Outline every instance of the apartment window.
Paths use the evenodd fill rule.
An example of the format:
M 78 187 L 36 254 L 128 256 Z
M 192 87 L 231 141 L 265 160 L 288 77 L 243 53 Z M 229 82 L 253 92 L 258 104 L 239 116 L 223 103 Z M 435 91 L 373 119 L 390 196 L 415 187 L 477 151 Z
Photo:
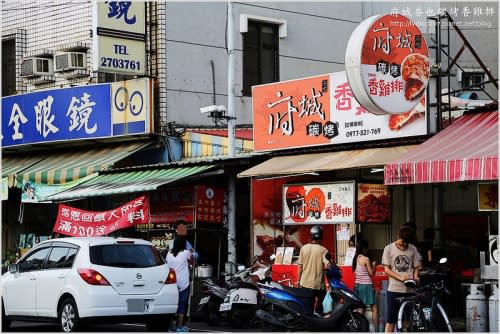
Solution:
M 485 73 L 483 72 L 462 72 L 462 78 L 461 85 L 463 90 L 480 90 L 485 88 L 484 82 L 485 80 Z
M 16 94 L 16 64 L 15 43 L 15 39 L 2 40 L 2 96 L 7 96 Z
M 248 31 L 243 34 L 243 96 L 251 96 L 251 86 L 279 81 L 279 68 L 278 25 L 255 21 L 248 21 Z

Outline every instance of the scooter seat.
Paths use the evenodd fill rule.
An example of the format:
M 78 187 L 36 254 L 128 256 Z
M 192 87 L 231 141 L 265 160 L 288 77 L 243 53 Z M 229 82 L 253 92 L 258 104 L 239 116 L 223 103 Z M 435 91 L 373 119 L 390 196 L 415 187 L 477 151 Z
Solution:
M 229 285 L 229 290 L 233 289 L 244 288 L 255 290 L 258 290 L 258 287 L 255 285 L 251 283 L 245 282 L 231 282 Z
M 296 297 L 305 298 L 313 298 L 315 297 L 315 293 L 312 289 L 302 288 L 297 288 L 285 286 L 283 286 L 286 291 L 296 296 Z

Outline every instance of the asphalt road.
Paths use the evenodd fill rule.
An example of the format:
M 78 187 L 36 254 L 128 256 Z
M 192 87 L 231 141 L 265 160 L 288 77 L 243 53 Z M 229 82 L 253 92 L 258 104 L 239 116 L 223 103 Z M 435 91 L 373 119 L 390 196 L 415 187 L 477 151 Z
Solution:
M 37 323 L 15 321 L 11 323 L 11 327 L 7 332 L 60 332 L 59 328 L 57 324 Z M 85 332 L 148 332 L 145 326 L 141 324 L 127 323 L 121 323 L 119 324 L 101 325 L 89 326 Z M 222 324 L 223 325 L 215 327 L 206 325 L 204 322 L 197 322 L 193 321 L 186 324 L 191 328 L 191 332 L 213 332 L 217 333 L 228 332 L 254 332 L 257 330 L 253 328 L 233 329 L 231 326 Z

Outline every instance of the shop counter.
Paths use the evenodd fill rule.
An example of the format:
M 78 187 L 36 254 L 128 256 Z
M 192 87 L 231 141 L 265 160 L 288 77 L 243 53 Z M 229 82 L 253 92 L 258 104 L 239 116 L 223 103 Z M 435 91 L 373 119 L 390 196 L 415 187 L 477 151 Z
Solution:
M 388 280 L 388 276 L 384 273 L 384 266 L 378 265 L 375 269 L 375 273 L 372 278 L 375 290 L 378 295 L 382 287 L 382 281 Z M 343 281 L 346 285 L 350 289 L 354 290 L 355 282 L 355 275 L 352 270 L 352 266 L 339 266 L 342 272 L 343 277 Z

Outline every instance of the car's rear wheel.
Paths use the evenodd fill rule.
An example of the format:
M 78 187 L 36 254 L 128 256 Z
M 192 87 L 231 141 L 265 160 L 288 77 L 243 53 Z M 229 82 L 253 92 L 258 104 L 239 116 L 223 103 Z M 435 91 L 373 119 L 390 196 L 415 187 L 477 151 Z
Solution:
M 6 317 L 4 308 L 3 299 L 1 304 L 2 318 L 2 331 L 4 331 L 10 328 L 11 322 L 7 317 Z
M 58 314 L 58 318 L 60 327 L 63 332 L 75 332 L 80 326 L 80 321 L 77 307 L 75 302 L 73 298 L 66 298 L 62 303 L 59 309 Z

